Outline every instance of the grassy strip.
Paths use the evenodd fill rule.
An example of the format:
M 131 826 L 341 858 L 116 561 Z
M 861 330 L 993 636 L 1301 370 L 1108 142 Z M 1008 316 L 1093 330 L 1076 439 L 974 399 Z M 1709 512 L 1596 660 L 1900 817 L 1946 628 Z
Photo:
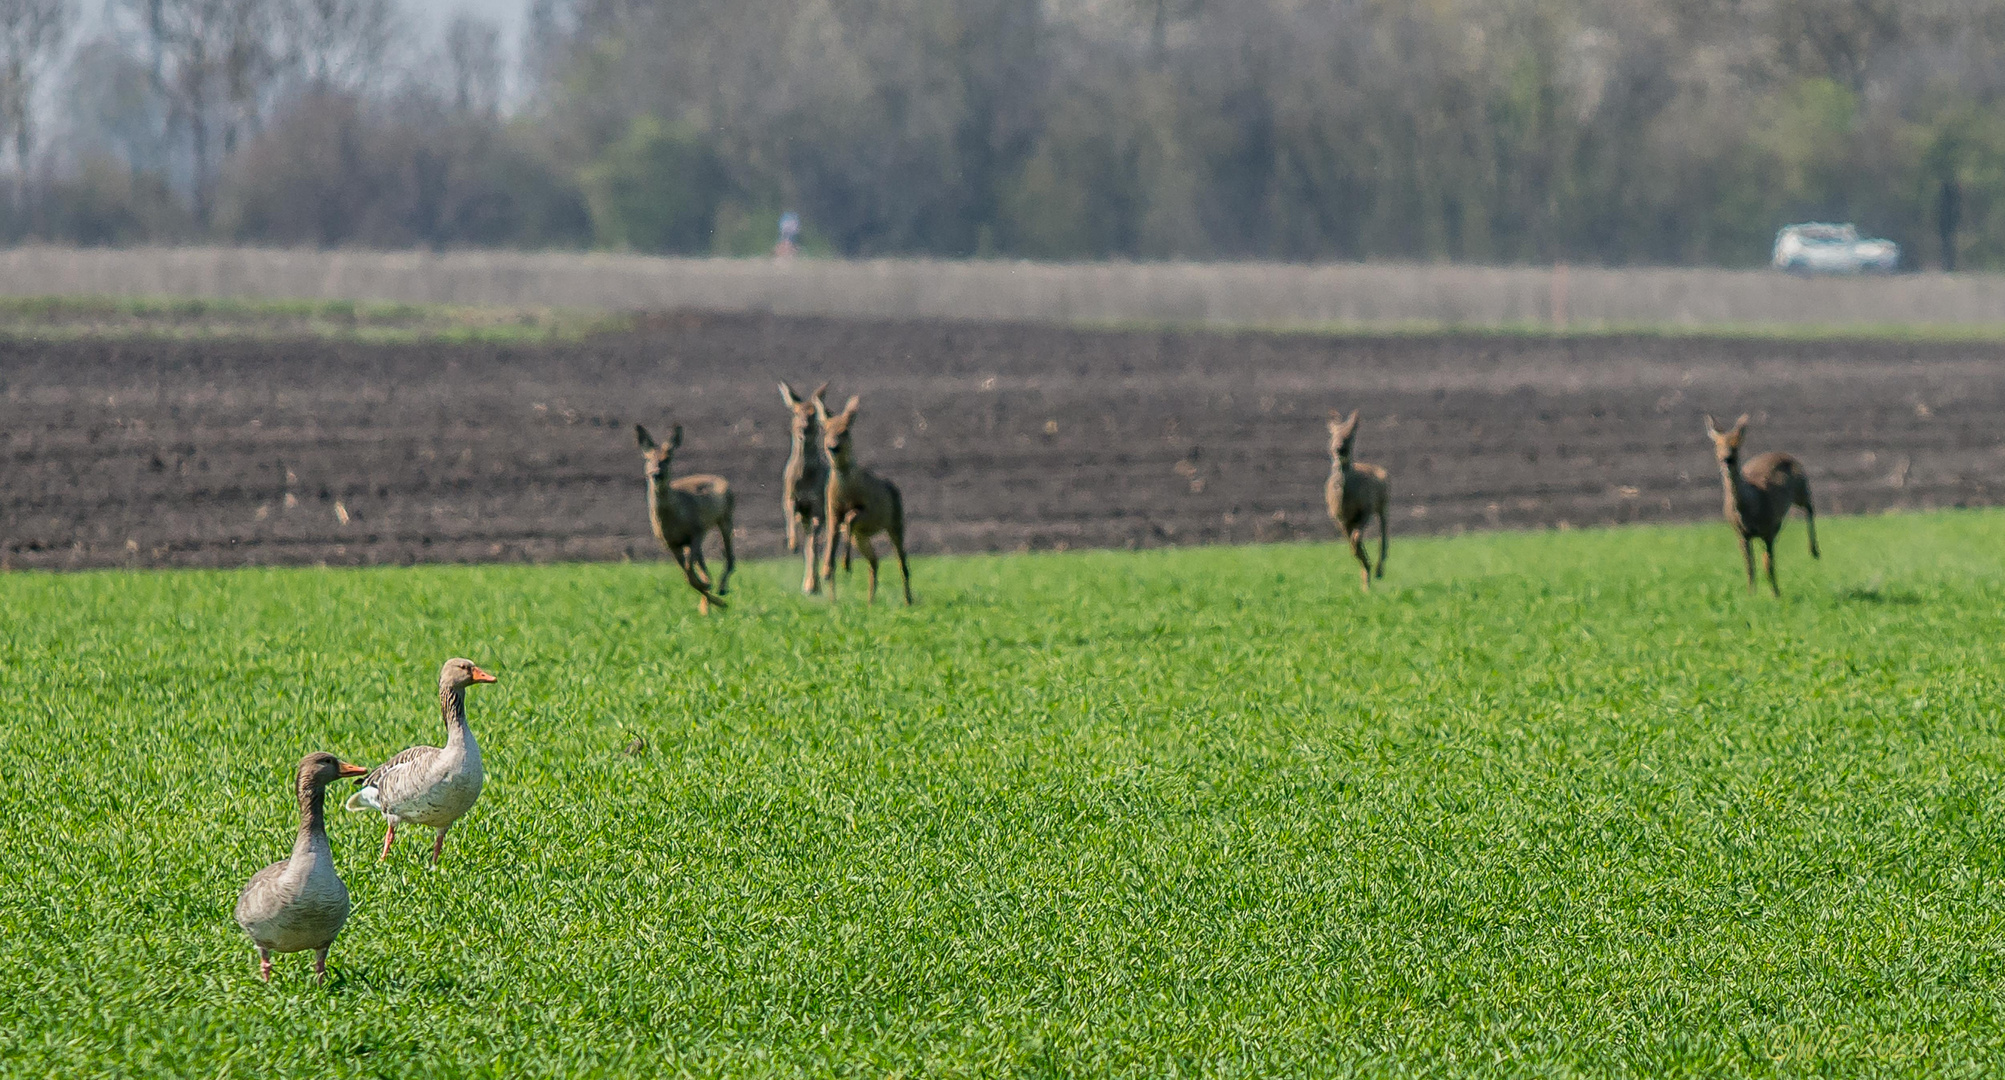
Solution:
M 213 338 L 314 338 L 392 344 L 442 341 L 503 344 L 566 341 L 632 330 L 641 322 L 635 314 L 547 308 L 506 308 L 336 301 L 61 296 L 57 297 L 0 297 L 0 339 L 162 338 L 193 340 Z M 1315 323 L 1283 326 L 1167 321 L 1089 321 L 1072 322 L 1077 329 L 1125 332 L 1193 332 L 1306 335 L 1346 338 L 1423 337 L 1490 337 L 1563 340 L 1630 338 L 1947 343 L 2005 342 L 2005 324 L 1573 324 L 1561 329 L 1544 322 L 1469 324 L 1432 320 Z
M 1075 324 L 1078 328 L 1119 332 L 1199 332 L 1319 336 L 1362 339 L 1450 337 L 1593 341 L 1620 338 L 1657 338 L 1671 340 L 1761 340 L 1785 342 L 1824 342 L 1997 343 L 2005 340 L 2005 324 L 1921 323 L 1794 324 L 1774 323 L 1667 324 L 1574 323 L 1562 328 L 1546 322 L 1512 322 L 1496 324 L 1471 324 L 1432 320 L 1392 320 L 1363 322 L 1321 322 L 1279 326 L 1251 324 L 1126 321 L 1089 321 Z
M 571 340 L 630 329 L 635 321 L 630 315 L 560 309 L 522 309 L 334 301 L 92 297 L 0 298 L 0 336 L 21 339 L 137 338 L 209 339 L 214 338 L 312 338 L 380 343 L 455 342 L 527 343 Z
M 1724 526 L 1486 535 L 1396 542 L 1382 588 L 1361 596 L 1347 553 L 1328 545 L 919 560 L 917 609 L 802 600 L 791 560 L 745 567 L 729 612 L 703 621 L 666 564 L 0 576 L 0 985 L 0 1075 L 1094 1075 L 1983 1075 L 2005 1050 L 2005 715 L 2005 512 L 1822 520 L 1823 561 L 1806 558 L 1798 525 L 1783 534 L 1783 601 L 1748 596 Z M 430 686 L 442 658 L 469 655 L 503 679 L 471 696 L 492 779 L 436 874 L 422 868 L 423 829 L 377 864 L 378 821 L 337 814 L 335 852 L 358 905 L 321 990 L 296 956 L 264 987 L 228 913 L 241 882 L 291 841 L 290 770 L 312 748 L 370 761 L 441 734 Z

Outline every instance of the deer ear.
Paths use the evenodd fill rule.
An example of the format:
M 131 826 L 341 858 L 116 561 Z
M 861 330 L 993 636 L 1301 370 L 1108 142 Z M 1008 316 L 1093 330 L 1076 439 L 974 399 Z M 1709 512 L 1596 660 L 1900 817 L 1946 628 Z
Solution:
M 1709 413 L 1705 415 L 1705 421 L 1708 434 L 1717 436 L 1724 434 L 1718 426 L 1716 421 L 1712 415 Z
M 789 409 L 795 407 L 802 403 L 802 399 L 792 391 L 788 383 L 782 381 L 777 385 Z
M 638 446 L 645 452 L 653 450 L 656 445 L 655 441 L 644 426 L 636 423 L 635 428 Z
M 814 399 L 819 400 L 823 398 L 830 384 L 826 380 L 816 387 L 811 396 Z
M 842 415 L 851 418 L 856 416 L 860 402 L 860 396 L 853 395 L 847 402 L 843 411 Z
M 681 424 L 676 424 L 672 431 L 671 438 L 668 445 L 669 449 L 673 450 L 681 446 L 683 435 Z
M 1744 433 L 1749 422 L 1749 415 L 1744 413 L 1739 416 L 1732 432 L 1737 435 Z

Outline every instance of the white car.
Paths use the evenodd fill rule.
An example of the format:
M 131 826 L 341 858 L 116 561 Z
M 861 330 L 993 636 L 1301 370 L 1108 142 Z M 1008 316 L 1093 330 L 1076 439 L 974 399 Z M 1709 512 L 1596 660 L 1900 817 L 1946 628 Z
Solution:
M 1804 223 L 1785 226 L 1777 232 L 1771 263 L 1776 268 L 1803 274 L 1824 273 L 1891 272 L 1898 266 L 1899 245 L 1884 239 L 1862 239 L 1853 224 Z

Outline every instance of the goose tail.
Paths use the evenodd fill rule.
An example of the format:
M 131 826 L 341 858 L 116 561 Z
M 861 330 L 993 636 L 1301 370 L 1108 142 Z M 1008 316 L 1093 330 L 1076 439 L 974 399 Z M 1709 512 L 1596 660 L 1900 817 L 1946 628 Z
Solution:
M 353 811 L 382 810 L 381 804 L 378 800 L 378 788 L 372 784 L 362 788 L 346 800 L 344 805 L 346 810 Z

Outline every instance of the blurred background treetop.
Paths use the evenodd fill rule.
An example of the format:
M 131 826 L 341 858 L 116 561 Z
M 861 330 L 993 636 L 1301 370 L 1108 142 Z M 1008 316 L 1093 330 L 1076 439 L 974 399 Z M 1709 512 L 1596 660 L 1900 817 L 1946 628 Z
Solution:
M 1452 260 L 1486 263 L 1757 265 L 1781 223 L 1846 220 L 1901 242 L 1913 265 L 1993 269 L 2005 263 L 2005 0 L 534 0 L 449 11 L 400 0 L 0 0 L 0 137 L 10 181 L 0 231 L 8 241 L 114 244 L 191 242 L 374 247 L 560 247 L 742 256 L 772 252 L 781 213 L 799 211 L 805 254 L 1102 259 Z

